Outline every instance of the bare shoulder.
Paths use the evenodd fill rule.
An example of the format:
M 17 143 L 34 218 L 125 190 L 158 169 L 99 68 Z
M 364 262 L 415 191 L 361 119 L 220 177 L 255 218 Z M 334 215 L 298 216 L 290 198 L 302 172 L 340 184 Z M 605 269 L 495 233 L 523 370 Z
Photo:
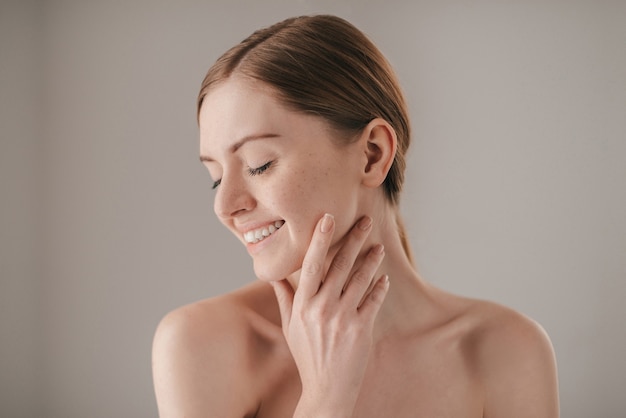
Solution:
M 467 340 L 472 363 L 484 387 L 485 399 L 485 417 L 559 417 L 557 372 L 553 347 L 545 330 L 535 321 L 520 313 L 508 308 L 494 303 L 482 301 L 474 301 L 467 313 L 471 325 Z
M 158 325 L 153 342 L 153 376 L 160 417 L 179 416 L 252 416 L 258 405 L 258 396 L 254 389 L 255 366 L 257 357 L 263 355 L 263 344 L 271 347 L 271 342 L 280 328 L 273 325 L 271 288 L 261 283 L 255 283 L 230 294 L 200 301 L 178 308 L 167 314 Z

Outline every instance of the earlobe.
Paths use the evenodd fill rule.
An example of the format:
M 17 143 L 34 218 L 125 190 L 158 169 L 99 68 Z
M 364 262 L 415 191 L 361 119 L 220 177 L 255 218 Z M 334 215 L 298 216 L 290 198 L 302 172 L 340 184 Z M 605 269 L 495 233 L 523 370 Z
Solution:
M 363 131 L 363 139 L 365 144 L 364 151 L 366 159 L 366 164 L 363 171 L 363 185 L 374 188 L 380 186 L 384 181 L 390 169 L 395 157 L 397 142 L 397 137 L 394 129 L 388 122 L 380 118 L 374 118 L 366 127 Z

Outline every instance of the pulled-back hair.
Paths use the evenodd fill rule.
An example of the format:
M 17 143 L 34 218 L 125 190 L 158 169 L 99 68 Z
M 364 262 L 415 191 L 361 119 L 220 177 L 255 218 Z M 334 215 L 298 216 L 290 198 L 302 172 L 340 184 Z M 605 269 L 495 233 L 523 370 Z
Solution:
M 373 119 L 378 117 L 387 121 L 394 128 L 397 138 L 397 148 L 393 163 L 383 185 L 385 195 L 396 208 L 404 180 L 405 157 L 410 141 L 410 125 L 405 101 L 394 72 L 389 63 L 380 51 L 361 31 L 345 20 L 335 16 L 317 15 L 290 18 L 266 28 L 257 31 L 222 55 L 210 69 L 203 81 L 197 102 L 198 115 L 205 97 L 213 86 L 236 74 L 258 80 L 272 87 L 283 104 L 295 111 L 316 115 L 324 119 L 335 129 L 348 134 L 339 139 L 353 138 Z M 407 256 L 412 259 L 404 228 L 400 216 L 396 214 L 399 232 Z

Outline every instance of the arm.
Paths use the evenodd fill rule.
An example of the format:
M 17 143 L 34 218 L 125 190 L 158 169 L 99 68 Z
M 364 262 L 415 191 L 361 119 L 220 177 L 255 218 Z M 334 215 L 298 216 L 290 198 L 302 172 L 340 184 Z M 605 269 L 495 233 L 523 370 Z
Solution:
M 517 313 L 507 312 L 498 319 L 491 329 L 485 332 L 483 343 L 479 351 L 480 355 L 479 362 L 485 384 L 486 396 L 484 418 L 559 418 L 558 382 L 555 355 L 550 341 L 544 330 L 535 322 Z
M 192 305 L 180 308 L 168 314 L 159 324 L 154 338 L 152 364 L 155 390 L 160 418 L 184 417 L 188 418 L 213 416 L 226 417 L 243 417 L 255 407 L 251 392 L 246 386 L 246 370 L 241 366 L 247 362 L 241 360 L 247 354 L 241 348 L 246 346 L 241 337 L 241 333 L 234 332 L 236 319 L 225 306 L 208 303 L 201 306 Z

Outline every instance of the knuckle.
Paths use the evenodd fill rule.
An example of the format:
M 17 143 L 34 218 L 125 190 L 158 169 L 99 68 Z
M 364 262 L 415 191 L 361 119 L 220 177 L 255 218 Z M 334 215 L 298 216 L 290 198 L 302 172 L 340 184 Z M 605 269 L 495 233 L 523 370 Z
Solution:
M 343 324 L 341 330 L 343 337 L 352 340 L 356 340 L 360 339 L 363 335 L 365 330 L 363 325 L 362 325 L 361 321 L 353 320 L 348 323 Z
M 369 276 L 364 273 L 364 272 L 360 270 L 356 272 L 355 272 L 353 276 L 352 275 L 351 283 L 352 283 L 358 286 L 365 286 L 369 285 L 370 280 Z
M 328 326 L 335 329 L 344 330 L 348 329 L 352 320 L 352 315 L 346 310 L 340 308 L 333 312 L 333 315 L 328 318 L 325 322 Z
M 372 290 L 372 291 L 369 296 L 369 299 L 376 304 L 382 303 L 384 299 L 385 295 L 385 291 L 381 288 L 377 286 Z
M 298 313 L 299 322 L 302 324 L 316 323 L 317 319 L 315 310 L 309 309 L 307 310 L 303 310 L 299 312 Z
M 310 275 L 314 275 L 318 274 L 321 270 L 321 264 L 318 262 L 311 260 L 304 260 L 303 263 L 302 268 L 303 272 Z
M 328 317 L 332 317 L 331 310 L 330 306 L 326 303 L 316 303 L 309 308 L 306 312 L 306 317 L 309 321 L 313 322 L 318 323 L 322 320 L 324 320 Z
M 333 268 L 340 271 L 344 271 L 348 269 L 350 266 L 350 262 L 348 258 L 345 254 L 337 254 L 332 263 Z

